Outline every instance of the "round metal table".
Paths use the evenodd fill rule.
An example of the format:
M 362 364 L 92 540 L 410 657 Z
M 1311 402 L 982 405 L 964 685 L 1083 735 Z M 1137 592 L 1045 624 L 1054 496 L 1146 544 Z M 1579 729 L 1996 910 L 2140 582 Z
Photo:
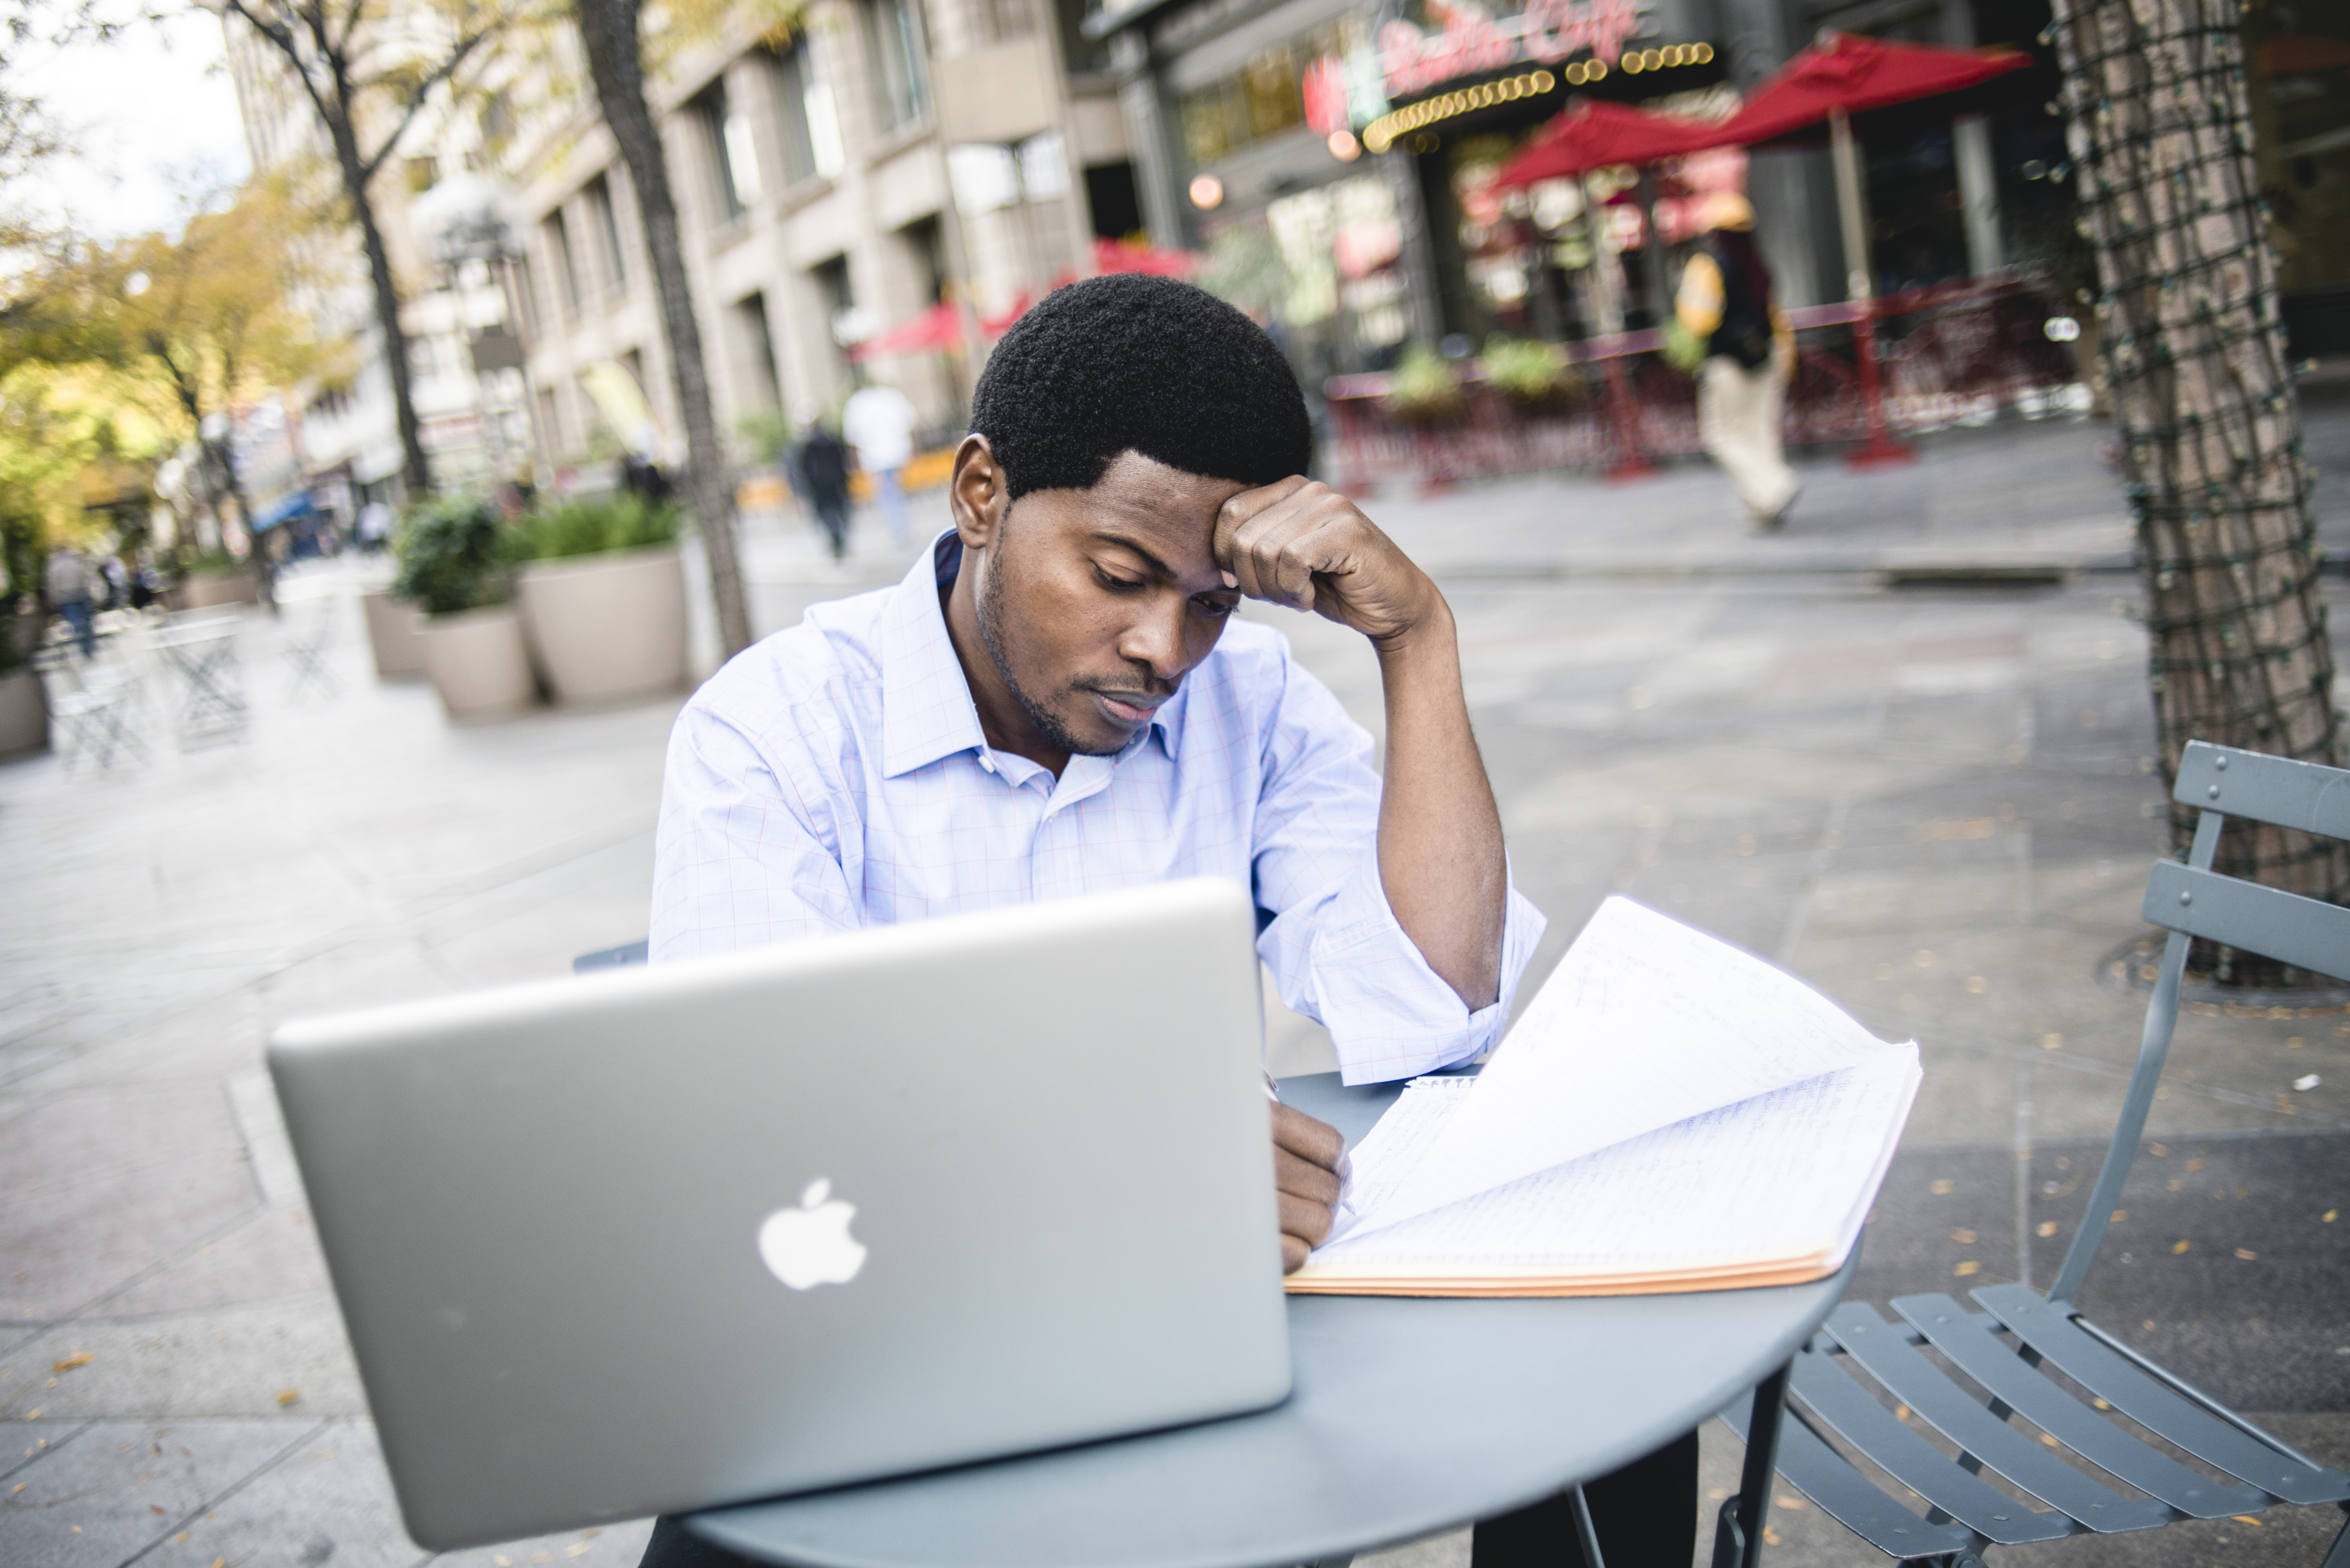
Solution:
M 1852 1264 L 1834 1277 L 1801 1286 L 1639 1297 L 1503 1300 L 1295 1297 L 1289 1301 L 1295 1391 L 1283 1405 L 1256 1414 L 935 1472 L 701 1512 L 688 1521 L 695 1533 L 750 1558 L 803 1568 L 1263 1568 L 1328 1562 L 1508 1511 L 1610 1471 L 1692 1428 L 1781 1369 L 1842 1296 Z M 1340 1089 L 1334 1075 L 1284 1082 L 1284 1098 L 1357 1139 L 1400 1088 Z

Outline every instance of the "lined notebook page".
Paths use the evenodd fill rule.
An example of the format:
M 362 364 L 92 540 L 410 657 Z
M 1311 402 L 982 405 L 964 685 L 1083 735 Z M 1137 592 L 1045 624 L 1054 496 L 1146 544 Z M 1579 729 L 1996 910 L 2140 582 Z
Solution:
M 1761 960 L 1620 896 L 1608 898 L 1564 957 L 1479 1078 L 1481 1086 L 1441 1127 L 1391 1154 L 1367 1139 L 1354 1158 L 1354 1187 L 1345 1234 L 1354 1235 L 1422 1214 L 1665 1127 L 1870 1059 L 1890 1049 L 1819 994 Z
M 1921 1075 L 1915 1045 L 1879 1046 L 1868 1060 L 1677 1123 L 1409 1220 L 1344 1237 L 1313 1252 L 1310 1263 L 1357 1273 L 1423 1269 L 1632 1272 L 1712 1267 L 1849 1251 L 1890 1158 Z M 1399 1117 L 1421 1144 L 1450 1132 L 1492 1088 L 1475 1079 L 1416 1080 L 1372 1136 Z

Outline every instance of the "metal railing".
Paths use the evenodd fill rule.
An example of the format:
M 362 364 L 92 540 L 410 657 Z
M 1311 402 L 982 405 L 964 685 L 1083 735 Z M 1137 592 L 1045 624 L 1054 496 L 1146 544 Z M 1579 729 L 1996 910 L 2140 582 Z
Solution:
M 2005 275 L 1924 286 L 1868 301 L 1805 307 L 1786 312 L 1799 355 L 1786 399 L 1784 434 L 1791 447 L 1859 442 L 1872 461 L 1899 455 L 1889 436 L 1952 423 L 2026 400 L 2044 401 L 2079 381 L 2073 352 L 2046 337 L 2047 319 L 2064 312 L 2037 279 Z M 1563 366 L 1583 369 L 1580 393 L 1529 406 L 1514 402 L 1489 385 L 1477 360 L 1461 366 L 1465 410 L 1440 422 L 1417 424 L 1395 416 L 1385 404 L 1391 380 L 1383 373 L 1333 377 L 1324 384 L 1341 486 L 1413 481 L 1430 487 L 1471 478 L 1555 470 L 1598 470 L 1617 480 L 1643 476 L 1656 459 L 1700 453 L 1695 383 L 1661 359 L 1662 333 L 1648 330 L 1582 340 L 1554 350 Z

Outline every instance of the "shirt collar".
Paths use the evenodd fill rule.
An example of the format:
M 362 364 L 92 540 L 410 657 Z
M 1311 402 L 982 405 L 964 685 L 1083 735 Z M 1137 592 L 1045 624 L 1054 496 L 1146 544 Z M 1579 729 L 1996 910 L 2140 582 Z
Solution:
M 983 748 L 986 742 L 967 681 L 946 627 L 939 590 L 957 578 L 963 552 L 958 533 L 949 528 L 914 563 L 884 607 L 880 634 L 882 702 L 882 763 L 885 777 L 897 777 L 962 751 Z M 1190 690 L 1189 681 L 1154 713 L 1150 727 L 1170 760 L 1180 760 L 1184 711 Z

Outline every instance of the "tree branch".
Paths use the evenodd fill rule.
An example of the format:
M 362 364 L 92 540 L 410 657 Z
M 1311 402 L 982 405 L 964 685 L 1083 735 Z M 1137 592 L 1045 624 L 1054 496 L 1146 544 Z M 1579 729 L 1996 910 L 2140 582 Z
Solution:
M 370 182 L 395 151 L 402 136 L 422 110 L 432 90 L 453 77 L 471 55 L 487 40 L 496 29 L 494 26 L 461 39 L 439 66 L 418 84 L 402 109 L 400 119 L 374 154 L 363 158 L 361 168 L 365 178 Z

